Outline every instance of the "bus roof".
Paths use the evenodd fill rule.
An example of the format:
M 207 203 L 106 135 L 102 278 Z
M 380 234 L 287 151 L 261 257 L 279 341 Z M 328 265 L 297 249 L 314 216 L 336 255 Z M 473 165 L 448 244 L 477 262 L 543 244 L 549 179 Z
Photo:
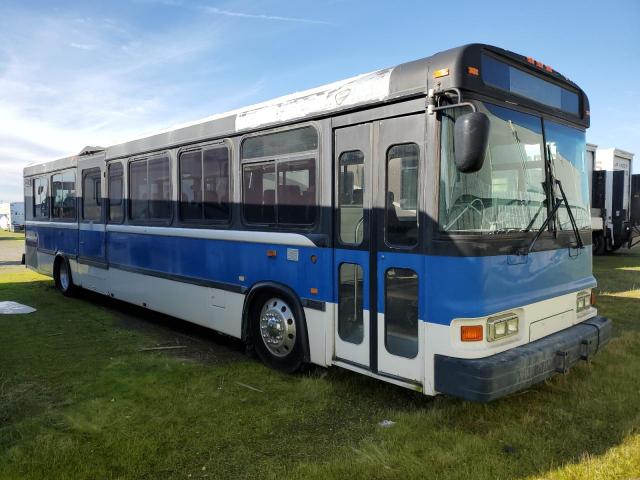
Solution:
M 468 65 L 479 65 L 480 52 L 488 50 L 524 67 L 530 58 L 492 46 L 481 44 L 470 44 L 441 52 L 425 58 L 353 77 L 231 111 L 221 113 L 108 147 L 97 154 L 104 154 L 106 160 L 131 156 L 157 150 L 172 148 L 183 145 L 236 135 L 291 123 L 303 121 L 383 103 L 393 102 L 403 98 L 426 94 L 428 88 L 458 88 L 478 91 L 478 86 L 468 81 L 463 73 Z M 555 71 L 543 70 L 535 73 L 566 84 L 573 88 L 586 98 L 578 86 Z M 444 78 L 432 79 L 428 73 L 447 68 L 450 73 Z M 29 166 L 24 171 L 25 176 L 38 173 L 42 169 Z M 72 156 L 65 159 L 70 162 L 79 156 Z M 535 72 L 535 62 L 529 69 Z

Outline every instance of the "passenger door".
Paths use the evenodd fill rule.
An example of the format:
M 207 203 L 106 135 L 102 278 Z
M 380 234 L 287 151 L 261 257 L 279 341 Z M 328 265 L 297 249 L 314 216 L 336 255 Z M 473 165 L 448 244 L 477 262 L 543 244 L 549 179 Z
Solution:
M 106 265 L 104 206 L 104 158 L 100 157 L 92 160 L 80 162 L 79 171 L 79 180 L 81 184 L 81 197 L 79 203 L 79 243 L 78 250 L 80 263 L 94 264 L 96 266 Z
M 371 369 L 371 315 L 372 309 L 370 293 L 371 287 L 371 271 L 370 252 L 372 236 L 371 231 L 372 187 L 372 124 L 368 123 L 335 130 L 335 156 L 336 186 L 334 198 L 335 204 L 335 243 L 336 247 L 334 256 L 335 274 L 337 281 L 337 306 L 335 332 L 335 355 L 336 359 L 361 368 Z
M 423 286 L 424 256 L 420 254 L 423 244 L 419 214 L 422 197 L 420 193 L 425 173 L 422 167 L 424 160 L 425 116 L 421 114 L 380 121 L 375 150 L 379 175 L 375 198 L 376 224 L 376 238 L 377 334 L 377 367 L 380 374 L 422 383 L 424 372 L 424 323 Z
M 418 217 L 420 166 L 423 162 L 425 120 L 422 114 L 340 128 L 334 131 L 335 201 L 335 275 L 337 296 L 334 357 L 338 364 L 369 370 L 374 373 L 411 382 L 422 383 L 424 332 L 419 320 L 421 311 L 419 289 L 421 285 L 422 256 L 417 253 L 422 248 Z

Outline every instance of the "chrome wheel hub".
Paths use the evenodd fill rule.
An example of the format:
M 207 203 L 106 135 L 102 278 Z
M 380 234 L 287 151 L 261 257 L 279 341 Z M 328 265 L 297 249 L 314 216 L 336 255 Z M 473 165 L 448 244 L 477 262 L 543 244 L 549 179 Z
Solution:
M 294 349 L 296 338 L 296 331 L 295 318 L 292 310 L 287 303 L 278 298 L 272 298 L 264 304 L 260 314 L 260 331 L 263 342 L 272 355 L 283 357 L 289 354 Z
M 68 289 L 69 285 L 69 277 L 67 267 L 65 262 L 62 262 L 60 266 L 59 275 L 59 279 L 62 290 L 66 291 Z

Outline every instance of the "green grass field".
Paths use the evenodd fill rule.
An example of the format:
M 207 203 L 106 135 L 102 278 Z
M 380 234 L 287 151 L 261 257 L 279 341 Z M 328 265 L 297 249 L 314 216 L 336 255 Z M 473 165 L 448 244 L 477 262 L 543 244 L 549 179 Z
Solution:
M 593 362 L 573 369 L 569 374 L 512 397 L 483 406 L 448 398 L 431 398 L 339 369 L 314 369 L 304 374 L 287 376 L 269 370 L 256 361 L 241 355 L 239 345 L 214 338 L 215 348 L 235 352 L 235 358 L 201 362 L 172 351 L 140 352 L 168 339 L 162 328 L 131 329 L 122 324 L 122 309 L 107 301 L 96 305 L 87 296 L 68 300 L 56 292 L 50 280 L 16 265 L 0 269 L 0 300 L 15 300 L 36 307 L 38 312 L 23 316 L 0 316 L 0 479 L 207 478 L 401 478 L 454 479 L 543 478 L 640 478 L 640 251 L 595 259 L 595 272 L 600 284 L 598 301 L 599 311 L 615 320 L 616 337 Z M 397 422 L 387 429 L 377 425 L 384 419 Z M 15 241 L 2 235 L 0 244 Z

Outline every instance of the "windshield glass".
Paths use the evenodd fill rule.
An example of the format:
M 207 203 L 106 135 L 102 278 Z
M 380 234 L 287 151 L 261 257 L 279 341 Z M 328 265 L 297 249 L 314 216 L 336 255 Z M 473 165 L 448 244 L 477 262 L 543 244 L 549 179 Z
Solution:
M 554 178 L 560 181 L 579 229 L 590 228 L 589 186 L 588 181 L 588 174 L 586 164 L 586 151 L 585 132 L 550 121 L 544 120 L 544 128 L 549 158 L 551 158 Z M 558 228 L 562 230 L 571 230 L 572 228 L 566 207 L 564 203 L 558 212 L 557 221 Z M 561 194 L 556 187 L 555 197 L 561 198 Z
M 540 228 L 547 214 L 546 205 L 544 156 L 543 147 L 542 123 L 540 118 L 491 104 L 479 105 L 478 109 L 489 117 L 491 125 L 488 147 L 482 169 L 474 173 L 462 173 L 457 170 L 454 161 L 453 129 L 456 118 L 471 110 L 460 108 L 441 111 L 441 170 L 439 222 L 441 231 L 479 233 L 500 233 Z

